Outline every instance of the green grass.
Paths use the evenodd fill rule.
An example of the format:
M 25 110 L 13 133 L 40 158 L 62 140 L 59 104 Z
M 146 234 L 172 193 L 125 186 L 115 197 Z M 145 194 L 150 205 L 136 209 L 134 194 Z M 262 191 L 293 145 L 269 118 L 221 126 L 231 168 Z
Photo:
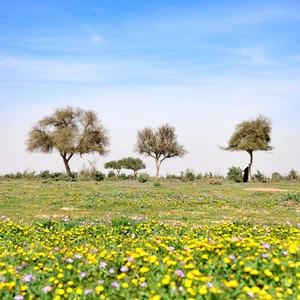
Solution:
M 299 219 L 299 209 L 300 185 L 290 182 L 246 183 L 236 183 L 226 182 L 221 185 L 212 185 L 201 181 L 193 182 L 169 181 L 161 182 L 161 186 L 155 187 L 152 182 L 140 183 L 135 181 L 73 182 L 14 180 L 10 181 L 0 181 L 0 213 L 14 221 L 23 220 L 26 224 L 36 219 L 59 218 L 65 216 L 69 216 L 76 219 L 89 218 L 101 218 L 106 219 L 108 214 L 113 219 L 121 215 L 146 219 L 155 219 L 172 223 L 211 224 L 220 223 L 224 221 L 247 218 L 247 221 L 257 224 L 267 224 L 282 223 L 288 221 L 295 225 Z M 254 188 L 264 187 L 288 190 L 290 192 L 265 192 L 244 190 L 249 187 Z
M 86 300 L 91 299 L 190 300 L 273 299 L 300 299 L 299 249 L 300 245 L 299 211 L 300 185 L 289 182 L 271 183 L 232 183 L 226 182 L 221 185 L 211 185 L 206 182 L 166 181 L 155 187 L 152 182 L 140 183 L 135 181 L 69 182 L 16 180 L 18 181 L 0 181 L 0 299 L 35 299 L 54 300 L 71 299 Z M 249 187 L 284 189 L 288 192 L 267 192 L 244 190 Z

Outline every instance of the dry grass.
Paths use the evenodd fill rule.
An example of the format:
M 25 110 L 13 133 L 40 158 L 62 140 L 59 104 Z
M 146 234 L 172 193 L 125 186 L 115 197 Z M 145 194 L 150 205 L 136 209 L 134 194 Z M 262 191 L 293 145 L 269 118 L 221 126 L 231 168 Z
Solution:
M 260 187 L 256 188 L 248 188 L 244 190 L 254 191 L 269 192 L 287 192 L 289 191 L 284 189 L 270 188 L 265 188 Z
M 156 219 L 168 222 L 180 222 L 195 224 L 212 224 L 235 219 L 245 219 L 254 223 L 266 223 L 271 224 L 289 221 L 295 224 L 299 221 L 299 203 L 294 201 L 284 201 L 285 190 L 300 194 L 300 185 L 286 182 L 266 183 L 263 188 L 260 183 L 233 183 L 225 182 L 221 185 L 211 185 L 207 182 L 199 181 L 195 182 L 167 181 L 161 183 L 162 187 L 154 187 L 151 181 L 143 184 L 133 181 L 75 182 L 13 180 L 0 182 L 0 211 L 2 215 L 16 221 L 22 220 L 27 223 L 35 219 L 46 218 L 60 218 L 67 216 L 78 219 L 91 218 L 108 218 L 115 218 L 121 215 L 146 219 Z

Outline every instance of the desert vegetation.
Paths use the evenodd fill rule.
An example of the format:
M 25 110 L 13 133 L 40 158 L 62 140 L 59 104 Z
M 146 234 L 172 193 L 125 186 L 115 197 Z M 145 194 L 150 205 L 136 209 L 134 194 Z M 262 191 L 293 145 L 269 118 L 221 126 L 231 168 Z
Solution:
M 109 140 L 106 129 L 102 125 L 95 112 L 90 110 L 85 111 L 79 108 L 75 108 L 68 106 L 66 107 L 57 109 L 50 115 L 43 118 L 35 125 L 32 128 L 28 134 L 28 138 L 26 142 L 27 146 L 27 151 L 32 152 L 36 152 L 51 153 L 54 149 L 59 153 L 63 160 L 67 175 L 70 177 L 71 173 L 69 162 L 72 157 L 77 154 L 81 155 L 89 153 L 97 153 L 101 155 L 106 155 L 108 152 Z
M 300 237 L 299 220 L 300 188 L 291 181 L 276 181 L 263 183 L 263 188 L 277 191 L 258 191 L 262 186 L 261 182 L 251 182 L 252 190 L 245 190 L 248 184 L 225 181 L 220 185 L 211 185 L 208 180 L 185 181 L 179 180 L 161 181 L 159 185 L 149 182 L 109 180 L 99 182 L 93 181 L 13 180 L 1 179 L 0 184 L 0 208 L 2 216 L 0 227 L 2 245 L 0 294 L 3 299 L 34 299 L 40 297 L 44 299 L 61 299 L 65 298 L 92 299 L 99 297 L 106 299 L 129 299 L 133 296 L 140 299 L 246 299 L 250 298 L 273 299 L 297 299 L 299 275 L 299 245 Z
M 250 161 L 248 167 L 248 181 L 252 181 L 251 170 L 253 162 L 253 153 L 256 151 L 270 151 L 274 148 L 270 145 L 271 141 L 271 133 L 272 129 L 271 124 L 271 120 L 261 115 L 255 119 L 247 121 L 244 121 L 236 126 L 235 132 L 234 132 L 229 141 L 227 147 L 221 147 L 222 150 L 233 151 L 246 151 L 250 156 Z
M 261 171 L 252 172 L 253 151 L 271 151 L 271 121 L 263 116 L 239 124 L 224 150 L 249 152 L 250 162 L 247 171 L 237 166 L 231 166 L 225 176 L 211 172 L 199 173 L 189 168 L 179 174 L 168 174 L 164 177 L 159 175 L 162 162 L 171 158 L 182 157 L 188 152 L 179 142 L 173 126 L 166 124 L 154 129 L 147 127 L 138 131 L 134 152 L 155 159 L 156 173 L 154 177 L 143 171 L 147 167 L 139 157 L 127 157 L 116 160 L 107 160 L 104 164 L 106 174 L 97 169 L 97 159 L 92 160 L 77 172 L 72 172 L 69 163 L 73 156 L 94 153 L 104 156 L 109 152 L 108 131 L 104 128 L 95 112 L 68 107 L 55 110 L 52 115 L 43 118 L 29 131 L 27 142 L 27 151 L 49 153 L 55 150 L 62 157 L 66 172 L 28 171 L 0 175 L 0 248 L 0 299 L 147 299 L 151 300 L 170 299 L 299 299 L 300 224 L 299 219 L 300 197 L 299 172 L 294 168 L 284 175 L 274 171 L 270 179 Z

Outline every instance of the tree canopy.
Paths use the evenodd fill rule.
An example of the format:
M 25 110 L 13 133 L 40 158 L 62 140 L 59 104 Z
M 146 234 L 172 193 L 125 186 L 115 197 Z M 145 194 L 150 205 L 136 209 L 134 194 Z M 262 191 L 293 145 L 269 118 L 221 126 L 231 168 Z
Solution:
M 177 136 L 175 132 L 175 127 L 168 124 L 164 124 L 159 127 L 155 130 L 149 127 L 146 127 L 138 132 L 137 139 L 137 143 L 135 149 L 137 153 L 154 158 L 156 165 L 156 180 L 158 180 L 160 166 L 165 159 L 176 157 L 183 157 L 187 152 L 184 148 L 184 146 L 179 144 L 177 140 Z
M 69 163 L 70 159 L 76 154 L 82 155 L 84 154 L 97 152 L 101 155 L 105 155 L 108 153 L 109 139 L 106 129 L 102 125 L 95 112 L 91 110 L 84 110 L 68 106 L 63 108 L 58 108 L 50 115 L 43 118 L 35 125 L 31 129 L 28 134 L 28 139 L 26 140 L 27 148 L 26 150 L 30 152 L 35 152 L 50 153 L 54 150 L 57 150 L 63 159 L 68 177 L 71 173 Z
M 134 177 L 137 177 L 137 172 L 142 169 L 145 169 L 146 167 L 146 166 L 143 161 L 139 158 L 127 157 L 128 158 L 123 158 L 121 161 L 122 167 L 129 170 L 133 170 L 134 174 Z
M 249 169 L 248 174 L 248 180 L 251 181 L 251 169 L 253 162 L 253 151 L 269 151 L 274 148 L 270 145 L 271 139 L 272 124 L 270 119 L 261 115 L 260 115 L 255 119 L 244 121 L 236 126 L 235 130 L 228 143 L 228 147 L 219 147 L 223 150 L 232 151 L 245 151 L 249 153 L 250 157 Z
M 107 161 L 104 165 L 104 168 L 107 169 L 109 169 L 116 170 L 119 176 L 120 171 L 123 167 L 122 160 L 115 161 L 113 160 L 108 162 Z

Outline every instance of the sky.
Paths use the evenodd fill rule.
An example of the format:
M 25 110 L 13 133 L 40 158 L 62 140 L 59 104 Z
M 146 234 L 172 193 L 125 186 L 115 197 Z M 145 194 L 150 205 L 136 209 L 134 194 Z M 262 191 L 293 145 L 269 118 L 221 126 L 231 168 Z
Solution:
M 249 155 L 245 152 L 222 152 L 218 146 L 225 146 L 238 123 L 257 117 L 260 113 L 272 120 L 272 153 L 255 152 L 253 168 L 269 176 L 275 171 L 285 175 L 293 168 L 300 171 L 300 35 L 300 1 L 253 0 L 249 1 L 151 0 L 146 1 L 96 0 L 35 0 L 0 0 L 0 174 L 36 170 L 64 171 L 63 161 L 56 151 L 51 154 L 29 153 L 25 151 L 27 134 L 33 125 L 41 118 L 52 113 L 58 107 L 71 106 L 95 110 L 108 131 L 111 143 L 109 156 L 92 155 L 71 158 L 70 164 L 72 171 L 78 171 L 89 165 L 89 161 L 97 160 L 97 168 L 102 171 L 105 162 L 129 156 L 142 158 L 147 166 L 146 172 L 155 175 L 155 164 L 153 159 L 137 155 L 134 151 L 138 130 L 148 126 L 155 128 L 166 123 L 175 126 L 179 143 L 183 144 L 188 152 L 184 157 L 165 160 L 161 168 L 161 175 L 178 174 L 188 168 L 198 173 L 226 174 L 231 166 L 245 168 L 249 162 Z

